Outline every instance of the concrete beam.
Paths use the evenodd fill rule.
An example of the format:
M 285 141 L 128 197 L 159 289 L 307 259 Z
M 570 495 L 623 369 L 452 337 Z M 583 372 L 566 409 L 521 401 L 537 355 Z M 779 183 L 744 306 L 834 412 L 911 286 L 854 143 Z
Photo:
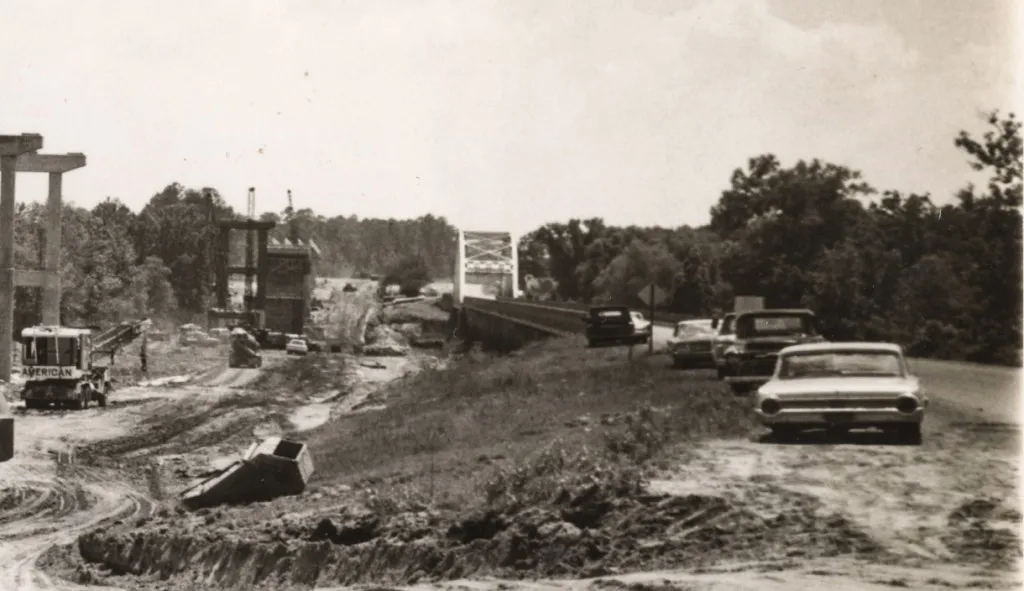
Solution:
M 221 229 L 240 230 L 268 230 L 272 229 L 276 226 L 276 222 L 270 221 L 242 220 L 224 220 L 217 223 Z
M 19 156 L 16 166 L 16 172 L 39 173 L 65 173 L 86 166 L 86 158 L 84 154 L 78 153 L 72 153 L 60 155 L 54 154 L 43 154 L 27 153 Z
M 24 154 L 35 152 L 43 148 L 43 139 L 41 135 L 37 134 L 23 134 L 19 135 L 0 135 L 0 156 L 20 156 Z

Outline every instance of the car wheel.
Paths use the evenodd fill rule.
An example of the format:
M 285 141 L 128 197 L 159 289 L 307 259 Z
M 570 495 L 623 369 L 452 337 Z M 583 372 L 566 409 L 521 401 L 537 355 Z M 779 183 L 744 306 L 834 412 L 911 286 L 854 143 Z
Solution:
M 798 437 L 800 430 L 790 426 L 779 426 L 771 428 L 773 439 L 778 442 L 790 442 L 795 441 Z
M 730 385 L 733 393 L 737 396 L 742 396 L 747 394 L 750 392 L 751 388 L 749 384 L 741 383 L 734 383 Z
M 897 431 L 898 436 L 902 443 L 909 445 L 920 445 L 922 442 L 921 424 L 914 423 L 903 426 Z

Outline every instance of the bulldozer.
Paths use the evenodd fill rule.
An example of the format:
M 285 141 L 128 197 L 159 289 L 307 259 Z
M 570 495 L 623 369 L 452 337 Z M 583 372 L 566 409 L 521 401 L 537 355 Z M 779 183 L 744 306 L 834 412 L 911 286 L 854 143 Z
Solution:
M 241 327 L 235 327 L 230 334 L 230 348 L 228 364 L 229 368 L 257 368 L 262 366 L 262 362 L 261 347 L 258 341 L 251 334 Z
M 26 380 L 21 395 L 27 409 L 50 407 L 84 409 L 94 402 L 102 408 L 107 405 L 113 382 L 108 366 L 94 364 L 94 358 L 109 355 L 112 359 L 115 352 L 142 334 L 152 324 L 148 319 L 123 323 L 93 336 L 91 329 L 56 326 L 36 326 L 23 329 L 21 337 L 23 374 Z

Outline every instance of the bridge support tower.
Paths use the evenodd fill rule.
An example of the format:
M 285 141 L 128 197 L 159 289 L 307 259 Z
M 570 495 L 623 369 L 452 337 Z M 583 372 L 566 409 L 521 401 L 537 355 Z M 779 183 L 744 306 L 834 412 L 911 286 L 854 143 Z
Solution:
M 518 284 L 518 250 L 514 235 L 509 232 L 487 231 L 472 231 L 459 229 L 457 237 L 457 248 L 454 273 L 453 306 L 460 308 L 466 297 L 493 299 L 497 297 L 519 297 L 521 291 Z
M 11 377 L 14 299 L 14 287 L 37 287 L 42 289 L 42 324 L 60 325 L 61 277 L 60 251 L 61 247 L 62 200 L 63 174 L 86 166 L 85 154 L 75 153 L 56 155 L 37 154 L 43 148 L 43 137 L 37 134 L 0 135 L 0 381 L 9 382 Z M 49 174 L 49 184 L 46 215 L 44 269 L 28 270 L 14 270 L 14 255 L 15 179 L 18 172 Z

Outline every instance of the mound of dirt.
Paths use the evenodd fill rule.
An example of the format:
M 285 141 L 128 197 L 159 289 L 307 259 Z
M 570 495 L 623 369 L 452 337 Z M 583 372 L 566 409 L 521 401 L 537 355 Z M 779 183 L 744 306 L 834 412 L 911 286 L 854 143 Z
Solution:
M 122 524 L 106 527 L 79 537 L 78 549 L 86 561 L 104 566 L 116 574 L 153 575 L 224 589 L 250 588 L 259 584 L 289 585 L 411 584 L 420 581 L 490 575 L 511 578 L 542 577 L 593 577 L 628 570 L 706 566 L 724 560 L 762 560 L 881 553 L 880 547 L 840 516 L 822 516 L 818 510 L 766 518 L 720 497 L 703 495 L 659 495 L 617 496 L 595 485 L 564 493 L 550 505 L 485 510 L 453 521 L 422 507 L 387 515 L 350 507 L 325 515 L 287 515 L 247 531 L 236 529 L 229 510 L 206 511 L 154 520 L 139 528 Z
M 963 503 L 949 514 L 947 520 L 948 530 L 942 541 L 962 563 L 980 564 L 993 568 L 1009 568 L 1024 558 L 1020 533 L 1021 515 L 1017 510 L 1005 506 L 999 500 L 987 498 L 976 498 Z

